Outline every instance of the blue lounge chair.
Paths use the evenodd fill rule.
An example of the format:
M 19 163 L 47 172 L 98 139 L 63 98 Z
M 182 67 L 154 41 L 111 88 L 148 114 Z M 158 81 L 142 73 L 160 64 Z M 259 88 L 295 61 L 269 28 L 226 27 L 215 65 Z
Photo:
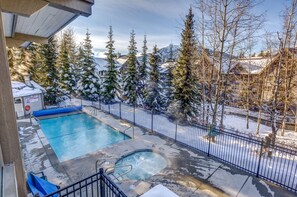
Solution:
M 27 184 L 29 188 L 33 195 L 34 196 L 39 196 L 41 197 L 54 192 L 58 190 L 60 187 L 51 183 L 46 180 L 44 176 L 41 178 L 35 175 L 34 173 L 30 172 L 28 175 Z M 53 197 L 58 197 L 58 195 L 53 195 Z

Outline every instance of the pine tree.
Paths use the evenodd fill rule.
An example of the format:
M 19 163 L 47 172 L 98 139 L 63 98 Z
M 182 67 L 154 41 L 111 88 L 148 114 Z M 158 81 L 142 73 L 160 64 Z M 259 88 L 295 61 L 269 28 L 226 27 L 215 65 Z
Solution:
M 24 48 L 19 48 L 20 55 L 19 56 L 18 61 L 17 59 L 18 65 L 18 71 L 22 76 L 22 81 L 24 81 L 24 76 L 29 75 L 30 75 L 30 71 L 32 67 L 33 63 L 32 65 L 30 53 Z
M 100 87 L 99 80 L 95 73 L 95 68 L 94 55 L 92 51 L 92 46 L 90 38 L 90 34 L 87 30 L 86 37 L 84 40 L 83 46 L 84 56 L 82 60 L 83 62 L 82 73 L 81 78 L 79 84 L 79 91 L 82 97 L 89 100 L 95 101 L 99 99 Z
M 173 54 L 173 44 L 170 44 L 169 47 L 169 57 L 167 61 L 168 62 L 173 62 L 174 61 Z
M 137 83 L 138 78 L 137 73 L 137 57 L 136 59 L 137 50 L 135 38 L 135 33 L 133 29 L 130 35 L 130 44 L 128 48 L 129 52 L 128 55 L 127 66 L 127 70 L 125 74 L 124 75 L 124 81 L 123 79 L 124 85 L 124 96 L 126 101 L 130 104 L 136 104 L 137 98 L 137 93 L 136 93 L 138 82 Z
M 82 45 L 83 47 L 83 43 L 81 43 L 78 49 L 76 60 L 76 64 L 74 72 L 74 74 L 76 81 L 80 81 L 81 77 L 81 74 L 83 70 L 82 71 L 83 66 L 84 62 L 83 64 L 84 58 L 84 51 Z
M 46 68 L 46 65 L 41 62 L 43 62 L 42 58 L 43 59 L 41 52 L 41 44 L 33 43 L 28 47 L 27 51 L 30 53 L 31 62 L 33 66 L 29 69 L 29 71 L 30 79 L 36 82 L 42 86 L 43 87 L 47 87 L 47 82 L 46 77 L 47 79 L 47 73 L 45 72 Z
M 137 92 L 140 104 L 142 105 L 144 103 L 146 92 L 146 84 L 148 75 L 147 70 L 147 63 L 148 59 L 147 50 L 148 50 L 147 46 L 147 42 L 146 35 L 144 35 L 144 38 L 142 50 L 142 58 L 141 63 L 138 68 L 138 83 Z
M 48 44 L 45 44 L 40 47 L 40 54 L 42 58 L 42 62 L 44 70 L 42 71 L 46 73 L 46 78 L 44 78 L 44 86 L 46 89 L 45 98 L 45 102 L 49 104 L 50 105 L 54 105 L 58 103 L 63 100 L 62 99 L 64 94 L 62 90 L 59 87 L 59 78 L 57 70 L 57 55 L 58 57 L 57 48 L 57 40 L 53 37 L 49 39 Z
M 104 90 L 103 92 L 104 102 L 109 103 L 111 103 L 115 101 L 116 97 L 116 93 L 119 87 L 118 80 L 118 72 L 116 67 L 116 63 L 115 59 L 116 57 L 114 45 L 113 34 L 112 26 L 110 26 L 110 29 L 108 35 L 108 39 L 109 39 L 106 46 L 107 50 L 108 50 L 106 54 L 108 63 L 107 66 L 107 72 L 106 77 L 104 81 Z
M 197 44 L 195 36 L 194 25 L 194 15 L 192 12 L 192 8 L 190 8 L 187 17 L 186 15 L 185 26 L 181 35 L 182 38 L 181 43 L 181 48 L 179 52 L 179 57 L 177 65 L 173 70 L 173 79 L 172 84 L 174 88 L 173 97 L 174 99 L 169 108 L 169 112 L 173 117 L 177 118 L 181 121 L 185 121 L 190 120 L 197 115 L 198 110 L 198 106 L 202 98 L 197 94 L 197 85 L 195 82 L 194 67 L 197 60 Z
M 22 75 L 18 72 L 17 68 L 17 64 L 15 54 L 15 48 L 9 48 L 8 51 L 8 59 L 10 74 L 12 80 L 17 81 L 21 81 L 23 80 Z
M 59 75 L 60 81 L 60 88 L 66 91 L 65 92 L 65 93 L 68 97 L 76 92 L 76 80 L 74 74 L 74 66 L 73 61 L 71 58 L 72 38 L 73 35 L 68 33 L 69 32 L 63 32 L 62 38 L 60 46 L 60 51 L 58 61 L 58 66 L 60 71 Z
M 160 68 L 161 58 L 158 52 L 157 46 L 155 44 L 152 54 L 150 55 L 150 59 L 149 61 L 150 65 L 150 69 L 149 78 L 146 97 L 145 101 L 147 109 L 153 109 L 153 110 L 158 112 L 162 111 L 163 104 L 162 101 L 162 95 L 161 90 L 162 92 L 160 77 Z

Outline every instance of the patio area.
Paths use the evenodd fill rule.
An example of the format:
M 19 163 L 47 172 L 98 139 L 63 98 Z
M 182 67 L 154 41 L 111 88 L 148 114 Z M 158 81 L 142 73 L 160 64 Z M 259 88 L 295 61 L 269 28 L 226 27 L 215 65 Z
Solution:
M 148 131 L 135 127 L 133 139 L 133 131 L 131 127 L 126 132 L 132 139 L 126 140 L 98 151 L 70 160 L 64 162 L 60 162 L 51 147 L 38 125 L 32 127 L 29 119 L 18 120 L 18 123 L 21 145 L 25 166 L 27 172 L 32 171 L 34 172 L 43 171 L 50 181 L 63 187 L 87 177 L 96 172 L 95 165 L 96 161 L 107 161 L 102 167 L 109 167 L 114 165 L 117 160 L 128 154 L 138 150 L 149 149 L 166 157 L 168 165 L 164 170 L 144 181 L 124 181 L 117 185 L 124 191 L 127 196 L 139 196 L 154 186 L 160 184 L 165 186 L 180 196 L 266 196 L 295 196 L 295 194 L 279 187 L 250 175 L 233 167 L 217 161 L 203 154 L 177 144 L 172 140 L 153 134 Z M 122 131 L 130 127 L 130 124 L 99 111 L 89 107 L 84 109 L 85 112 L 117 130 Z

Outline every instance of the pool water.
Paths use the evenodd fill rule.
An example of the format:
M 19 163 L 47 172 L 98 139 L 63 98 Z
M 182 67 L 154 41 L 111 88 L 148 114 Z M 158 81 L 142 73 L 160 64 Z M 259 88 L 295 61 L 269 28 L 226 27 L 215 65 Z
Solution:
M 126 179 L 133 180 L 144 180 L 156 174 L 157 174 L 167 166 L 167 162 L 166 159 L 159 154 L 149 151 L 140 151 L 142 152 L 137 152 L 127 156 L 119 160 L 116 164 L 115 170 L 113 174 L 116 177 L 120 180 Z
M 60 161 L 65 161 L 71 159 L 90 153 L 108 146 L 119 142 L 129 138 L 129 137 L 122 133 L 117 131 L 86 114 L 82 113 L 83 114 L 68 115 L 55 118 L 45 119 L 40 120 L 40 125 L 42 130 L 54 151 Z

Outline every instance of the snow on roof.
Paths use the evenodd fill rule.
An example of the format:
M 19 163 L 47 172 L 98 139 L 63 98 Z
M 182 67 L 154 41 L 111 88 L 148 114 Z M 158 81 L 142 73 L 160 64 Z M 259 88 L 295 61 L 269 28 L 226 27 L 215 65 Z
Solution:
M 142 195 L 140 196 L 143 197 L 164 197 L 162 196 L 167 197 L 180 197 L 166 187 L 161 184 L 160 184 L 156 186 L 151 189 Z
M 238 62 L 241 65 L 248 71 L 252 74 L 256 74 L 261 72 L 268 64 L 271 60 L 271 58 L 255 57 L 248 59 L 239 59 Z
M 39 89 L 44 92 L 46 91 L 45 88 L 44 88 L 35 82 L 36 81 L 31 80 L 30 82 L 33 86 L 34 88 Z
M 118 62 L 123 65 L 124 64 L 125 64 L 128 59 L 127 56 L 123 56 L 125 57 L 121 57 L 117 59 Z
M 14 98 L 18 97 L 31 96 L 29 95 L 41 94 L 46 90 L 34 81 L 30 81 L 32 85 L 32 87 L 29 86 L 24 83 L 16 81 L 12 81 L 12 88 L 13 96 Z
M 229 69 L 229 71 L 238 63 L 235 61 L 231 60 L 231 63 L 229 62 L 230 60 L 227 58 L 223 58 L 222 63 L 222 73 L 227 73 Z M 210 57 L 211 60 L 214 61 L 214 64 L 217 69 L 219 69 L 219 60 L 213 57 Z
M 94 58 L 95 60 L 96 66 L 96 70 L 99 71 L 107 71 L 107 69 L 108 61 L 104 58 Z M 119 69 L 122 65 L 121 63 L 116 60 L 116 68 Z
M 106 67 L 108 63 L 106 59 L 102 58 L 94 58 L 96 65 L 96 70 L 98 71 L 102 71 L 106 70 Z

